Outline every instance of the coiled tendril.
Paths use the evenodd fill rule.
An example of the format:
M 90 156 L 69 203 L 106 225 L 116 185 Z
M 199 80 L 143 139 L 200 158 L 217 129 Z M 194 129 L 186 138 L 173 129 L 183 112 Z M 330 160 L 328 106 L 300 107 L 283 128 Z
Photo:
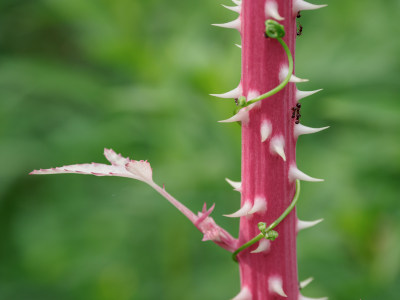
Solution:
M 275 21 L 271 19 L 267 19 L 265 23 L 265 35 L 266 37 L 275 38 L 281 38 L 285 36 L 285 33 L 284 26 Z

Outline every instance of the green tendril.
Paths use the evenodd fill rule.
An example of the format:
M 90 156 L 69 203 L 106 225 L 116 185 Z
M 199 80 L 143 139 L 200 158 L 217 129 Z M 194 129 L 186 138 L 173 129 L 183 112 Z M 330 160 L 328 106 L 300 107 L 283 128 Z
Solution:
M 239 97 L 237 102 L 239 107 L 243 107 L 246 103 L 246 98 L 243 96 L 241 96 Z
M 254 244 L 264 238 L 273 241 L 278 237 L 278 233 L 273 230 L 294 208 L 299 198 L 300 192 L 300 181 L 296 179 L 296 191 L 293 199 L 291 203 L 287 209 L 272 223 L 267 227 L 266 223 L 262 222 L 258 223 L 258 227 L 260 231 L 260 234 L 256 236 L 252 239 L 238 248 L 233 254 L 232 257 L 235 262 L 237 262 L 237 256 L 240 252 Z
M 273 20 L 266 20 L 265 25 L 266 25 L 265 36 L 269 38 L 273 38 L 277 40 L 283 47 L 288 58 L 288 73 L 284 80 L 277 86 L 273 89 L 251 100 L 246 102 L 246 101 L 242 101 L 242 105 L 238 102 L 237 104 L 239 109 L 250 105 L 259 101 L 267 98 L 277 93 L 283 89 L 288 83 L 292 75 L 293 71 L 293 58 L 291 53 L 287 45 L 282 38 L 285 34 L 284 26 Z
M 293 71 L 293 58 L 291 53 L 288 47 L 284 41 L 280 38 L 276 38 L 279 43 L 281 44 L 284 49 L 286 53 L 288 58 L 289 68 L 288 73 L 285 79 L 276 87 L 268 92 L 257 97 L 247 102 L 246 101 L 246 106 L 250 105 L 254 103 L 269 97 L 277 93 L 283 89 L 288 83 L 292 75 Z
M 281 38 L 285 36 L 285 33 L 284 26 L 275 21 L 271 19 L 267 19 L 265 23 L 265 33 L 266 37 L 277 38 Z

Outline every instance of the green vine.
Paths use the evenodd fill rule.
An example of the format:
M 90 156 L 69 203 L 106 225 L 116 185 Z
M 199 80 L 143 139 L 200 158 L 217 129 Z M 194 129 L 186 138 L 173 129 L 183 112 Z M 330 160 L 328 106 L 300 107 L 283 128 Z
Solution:
M 246 107 L 261 100 L 265 99 L 277 93 L 283 89 L 288 83 L 293 72 L 293 58 L 291 53 L 287 45 L 283 40 L 285 33 L 284 26 L 273 20 L 268 19 L 265 23 L 265 36 L 268 38 L 273 38 L 277 40 L 283 47 L 288 58 L 289 67 L 288 73 L 284 80 L 277 86 L 273 89 L 247 102 L 244 96 L 239 97 L 236 103 L 238 107 L 237 108 L 236 112 L 242 108 Z
M 254 244 L 264 238 L 273 241 L 278 237 L 278 233 L 273 230 L 294 208 L 299 198 L 300 192 L 300 181 L 296 179 L 296 191 L 293 199 L 291 203 L 287 209 L 272 223 L 267 227 L 266 223 L 262 222 L 258 223 L 258 227 L 260 231 L 260 234 L 241 246 L 233 253 L 232 257 L 235 262 L 237 262 L 237 256 L 240 252 Z

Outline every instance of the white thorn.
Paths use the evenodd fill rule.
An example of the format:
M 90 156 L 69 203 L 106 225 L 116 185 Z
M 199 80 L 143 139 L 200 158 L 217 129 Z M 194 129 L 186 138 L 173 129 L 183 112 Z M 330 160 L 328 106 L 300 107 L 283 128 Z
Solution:
M 241 192 L 242 190 L 242 183 L 240 182 L 236 182 L 231 180 L 227 178 L 224 179 L 233 187 L 235 191 Z
M 287 66 L 285 65 L 283 65 L 280 70 L 279 75 L 279 79 L 282 83 L 288 74 L 289 70 Z M 299 83 L 303 82 L 307 82 L 310 80 L 306 79 L 303 79 L 298 77 L 293 74 L 292 74 L 289 80 L 289 82 Z
M 320 128 L 313 128 L 305 126 L 301 124 L 295 124 L 294 127 L 294 135 L 296 138 L 301 135 L 306 134 L 311 134 L 319 132 L 328 128 L 330 127 L 328 126 Z
M 240 98 L 238 97 L 242 96 L 242 86 L 239 82 L 239 85 L 235 88 L 232 90 L 222 94 L 209 94 L 212 96 L 222 98 Z
M 267 209 L 267 202 L 265 198 L 263 197 L 256 197 L 254 201 L 254 203 L 251 209 L 248 213 L 248 214 L 252 214 L 260 212 L 265 212 Z
M 281 136 L 276 136 L 271 139 L 270 145 L 270 149 L 271 153 L 276 154 L 277 154 L 285 161 L 286 161 L 286 157 L 284 149 L 285 143 L 283 136 L 279 135 Z
M 221 5 L 229 10 L 236 12 L 240 14 L 241 10 L 241 5 L 233 6 L 228 6 L 221 4 Z
M 237 211 L 234 213 L 228 215 L 224 215 L 224 216 L 233 218 L 242 217 L 248 214 L 248 213 L 251 209 L 251 203 L 247 201 L 246 201 L 244 205 Z
M 221 24 L 211 24 L 214 26 L 225 28 L 235 29 L 239 31 L 241 30 L 241 21 L 240 17 L 233 21 Z
M 266 239 L 262 239 L 259 243 L 258 247 L 254 250 L 250 252 L 254 254 L 256 253 L 267 252 L 268 252 L 270 248 L 271 243 L 270 242 L 270 241 Z
M 322 179 L 314 178 L 306 174 L 299 170 L 296 166 L 292 165 L 289 170 L 289 180 L 292 181 L 296 180 L 297 179 L 304 181 L 316 182 L 325 181 Z
M 243 287 L 239 293 L 233 298 L 230 300 L 252 300 L 252 296 L 250 291 L 247 287 Z
M 288 74 L 289 70 L 287 65 L 282 65 L 279 72 L 279 81 L 282 82 L 283 82 L 286 77 Z
M 247 111 L 249 111 L 255 108 L 259 108 L 261 105 L 261 101 L 258 101 L 258 102 L 251 104 L 245 108 L 247 108 Z M 254 97 L 249 99 L 252 99 L 250 100 L 254 99 Z
M 304 229 L 310 228 L 317 225 L 325 219 L 322 218 L 314 221 L 303 221 L 298 219 L 297 222 L 296 229 L 297 227 L 297 232 Z
M 293 13 L 296 14 L 300 11 L 307 10 L 314 10 L 322 8 L 327 6 L 326 4 L 322 5 L 318 5 L 312 4 L 302 0 L 294 0 L 293 7 Z
M 292 74 L 289 81 L 290 82 L 297 83 L 306 82 L 310 81 L 307 79 L 303 79 L 298 77 L 293 74 Z
M 261 131 L 261 141 L 263 142 L 267 140 L 270 135 L 272 131 L 272 126 L 270 121 L 266 119 L 264 119 L 261 124 L 260 133 Z
M 239 6 L 241 6 L 242 2 L 239 0 L 232 0 L 233 3 Z
M 299 293 L 299 297 L 298 300 L 328 300 L 328 297 L 318 298 L 312 298 L 306 297 L 300 294 Z
M 244 108 L 243 108 L 235 115 L 225 120 L 218 121 L 218 122 L 223 123 L 236 122 L 240 122 L 247 123 L 249 120 L 249 111 L 247 108 L 251 107 L 249 106 Z
M 298 101 L 304 98 L 314 94 L 322 90 L 323 89 L 317 89 L 319 90 L 309 91 L 304 91 L 296 90 L 296 101 Z
M 242 124 L 247 124 L 249 120 L 249 112 L 254 108 L 258 108 L 260 103 L 258 102 L 251 104 L 248 106 L 240 109 L 238 113 L 231 117 L 225 120 L 217 121 L 221 123 L 238 122 L 242 122 Z
M 235 44 L 238 48 L 242 49 L 242 45 L 236 44 Z
M 311 283 L 314 279 L 313 277 L 310 277 L 304 280 L 299 283 L 300 289 L 303 289 L 304 288 Z
M 248 101 L 252 100 L 257 97 L 260 96 L 260 92 L 259 92 L 256 90 L 250 90 L 249 92 L 248 90 L 247 97 L 246 101 Z
M 249 92 L 248 90 L 246 101 L 248 101 L 252 100 L 257 97 L 260 96 L 260 92 L 256 90 L 250 90 Z M 249 107 L 253 108 L 257 108 L 261 107 L 261 100 L 250 105 Z
M 285 20 L 284 19 L 284 18 L 280 16 L 279 12 L 278 11 L 278 6 L 276 2 L 274 1 L 267 1 L 265 5 L 265 15 L 267 19 L 271 17 L 279 21 Z
M 280 277 L 274 276 L 275 277 L 271 277 L 268 279 L 268 283 L 269 291 L 272 293 L 274 293 L 279 295 L 283 297 L 287 297 L 287 296 L 283 290 L 283 285 L 282 280 Z

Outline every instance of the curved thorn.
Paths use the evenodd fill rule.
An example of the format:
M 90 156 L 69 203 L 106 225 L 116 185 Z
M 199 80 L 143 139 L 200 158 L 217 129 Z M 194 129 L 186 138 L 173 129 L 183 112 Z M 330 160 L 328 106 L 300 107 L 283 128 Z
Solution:
M 313 277 L 310 277 L 300 282 L 299 285 L 300 289 L 303 289 L 304 288 L 311 283 L 314 279 Z
M 247 287 L 243 287 L 239 293 L 233 298 L 230 300 L 252 300 L 252 296 L 250 291 Z
M 283 65 L 280 70 L 279 74 L 279 78 L 280 82 L 283 82 L 287 76 L 289 71 L 287 66 L 285 65 Z M 290 82 L 297 83 L 306 82 L 310 81 L 307 79 L 303 79 L 298 77 L 293 74 L 292 74 L 289 81 Z
M 284 161 L 286 161 L 286 157 L 284 149 L 285 143 L 283 136 L 276 136 L 272 138 L 270 144 L 270 150 L 272 154 L 276 154 L 280 156 Z
M 263 142 L 267 140 L 270 135 L 272 131 L 272 126 L 270 121 L 266 119 L 264 119 L 261 124 L 260 133 L 261 131 L 261 141 Z
M 283 289 L 283 285 L 282 280 L 280 277 L 274 276 L 275 277 L 270 277 L 268 280 L 268 287 L 270 292 L 273 293 L 274 293 L 283 297 L 287 297 L 287 296 Z
M 233 3 L 239 6 L 243 3 L 239 0 L 232 0 Z
M 245 100 L 249 101 L 253 100 L 253 99 L 258 97 L 259 95 L 260 97 L 260 92 L 256 90 L 255 90 L 251 89 L 253 90 L 248 91 L 247 95 L 247 99 Z
M 314 226 L 315 226 L 324 220 L 322 217 L 321 219 L 320 219 L 313 221 L 303 221 L 298 219 L 297 222 L 296 227 L 298 233 L 301 230 L 313 227 Z
M 328 300 L 328 297 L 318 298 L 312 298 L 306 297 L 300 294 L 299 293 L 299 297 L 298 300 Z
M 221 123 L 239 122 L 247 123 L 249 120 L 249 113 L 247 109 L 246 108 L 242 108 L 237 114 L 225 120 L 217 121 Z
M 304 181 L 317 182 L 325 181 L 322 179 L 314 178 L 306 174 L 299 170 L 296 166 L 292 165 L 289 170 L 289 180 L 292 181 L 293 181 L 297 179 Z
M 226 99 L 231 98 L 240 98 L 238 97 L 242 96 L 243 90 L 242 91 L 242 86 L 239 82 L 239 85 L 235 88 L 232 90 L 222 94 L 209 94 L 212 96 Z
M 224 215 L 225 217 L 229 217 L 233 218 L 242 217 L 248 214 L 248 213 L 251 209 L 251 205 L 250 202 L 247 201 L 239 210 L 234 213 L 228 215 Z
M 240 182 L 233 181 L 227 178 L 224 179 L 233 187 L 235 191 L 241 192 L 242 190 L 242 183 Z
M 235 44 L 238 48 L 242 49 L 242 45 L 236 44 Z
M 285 20 L 284 19 L 284 18 L 280 16 L 279 12 L 278 11 L 278 6 L 276 2 L 274 1 L 270 1 L 265 3 L 265 15 L 267 19 L 269 18 L 273 18 L 279 21 Z
M 308 10 L 314 10 L 322 8 L 327 6 L 326 4 L 322 5 L 317 5 L 310 3 L 307 2 L 303 0 L 294 0 L 293 7 L 293 14 L 297 14 L 299 11 Z
M 225 23 L 221 24 L 211 24 L 211 25 L 219 27 L 226 28 L 235 29 L 239 31 L 241 30 L 241 22 L 240 17 L 230 22 Z
M 328 128 L 330 127 L 328 126 L 320 128 L 313 128 L 305 126 L 301 124 L 295 124 L 294 127 L 294 135 L 296 138 L 301 135 L 306 134 L 311 134 L 319 132 Z
M 307 82 L 310 80 L 301 78 L 298 77 L 293 74 L 292 74 L 290 79 L 289 82 L 298 83 Z
M 296 90 L 296 101 L 298 101 L 304 98 L 312 95 L 322 90 L 323 89 L 317 89 L 319 90 L 309 91 L 304 91 Z
M 251 251 L 251 253 L 256 254 L 254 253 L 268 252 L 270 248 L 271 243 L 270 241 L 266 239 L 261 239 L 258 246 L 255 250 Z
M 260 96 L 260 92 L 252 89 L 253 90 L 248 91 L 246 101 L 248 102 Z M 248 106 L 249 109 L 254 108 L 260 108 L 261 106 L 261 101 L 258 101 Z
M 251 209 L 251 210 L 248 211 L 248 214 L 252 214 L 260 212 L 265 212 L 267 209 L 267 202 L 265 198 L 263 197 L 256 197 L 254 201 L 254 203 Z
M 227 9 L 235 12 L 240 14 L 241 10 L 241 5 L 233 6 L 227 6 L 223 4 L 220 4 Z

